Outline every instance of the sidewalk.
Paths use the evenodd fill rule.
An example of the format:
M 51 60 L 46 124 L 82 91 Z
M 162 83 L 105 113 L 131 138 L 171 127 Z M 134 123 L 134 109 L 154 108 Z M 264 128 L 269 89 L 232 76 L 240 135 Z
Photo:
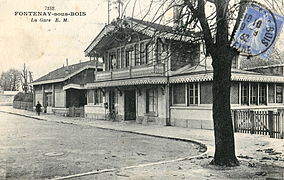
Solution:
M 213 156 L 214 152 L 214 134 L 213 130 L 195 129 L 183 128 L 179 127 L 167 126 L 145 125 L 135 123 L 123 122 L 115 122 L 99 120 L 95 120 L 84 118 L 78 118 L 66 117 L 54 115 L 46 114 L 42 114 L 38 116 L 33 112 L 17 109 L 15 109 L 11 106 L 0 106 L 0 112 L 5 112 L 28 117 L 33 118 L 38 120 L 42 120 L 52 122 L 71 124 L 75 125 L 90 126 L 98 128 L 127 132 L 146 135 L 161 137 L 179 140 L 183 140 L 196 142 L 205 145 L 207 148 L 207 156 Z M 236 154 L 240 159 L 247 160 L 255 160 L 259 162 L 267 162 L 262 160 L 270 160 L 268 163 L 275 165 L 279 166 L 284 167 L 284 139 L 277 139 L 269 138 L 269 136 L 259 135 L 255 135 L 239 133 L 235 133 L 235 138 Z M 278 152 L 273 154 L 272 152 Z

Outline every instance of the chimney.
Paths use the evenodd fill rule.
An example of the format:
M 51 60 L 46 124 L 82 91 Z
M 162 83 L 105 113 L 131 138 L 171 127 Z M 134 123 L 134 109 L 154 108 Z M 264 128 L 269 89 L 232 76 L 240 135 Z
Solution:
M 181 18 L 183 0 L 174 0 L 173 7 L 173 30 L 175 30 L 182 26 L 183 25 L 182 16 Z
M 69 71 L 68 58 L 66 58 L 66 66 L 65 73 L 67 74 L 71 71 Z

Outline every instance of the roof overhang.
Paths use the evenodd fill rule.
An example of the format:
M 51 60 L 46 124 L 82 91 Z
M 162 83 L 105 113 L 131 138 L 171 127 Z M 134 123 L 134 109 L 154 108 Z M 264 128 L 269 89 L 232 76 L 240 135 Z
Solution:
M 86 69 L 94 69 L 98 67 L 94 66 L 92 66 L 88 65 L 70 74 L 63 78 L 53 79 L 51 80 L 47 80 L 35 82 L 30 83 L 30 85 L 39 85 L 44 84 L 55 83 L 62 82 L 70 78 Z
M 269 75 L 253 74 L 246 74 L 236 73 L 232 73 L 231 76 L 231 81 L 253 82 L 257 82 L 276 83 L 284 83 L 284 76 L 273 76 Z M 169 78 L 170 83 L 179 83 L 196 82 L 213 81 L 213 73 L 209 73 L 205 74 L 187 75 L 178 76 L 174 76 Z
M 110 32 L 112 32 L 115 28 L 116 27 L 110 24 L 108 25 L 106 25 L 96 37 L 86 49 L 84 52 L 85 52 L 85 56 L 90 56 L 90 55 L 92 51 L 95 47 L 103 38 L 104 37 Z
M 162 84 L 166 84 L 167 82 L 167 78 L 165 77 L 145 77 L 145 78 L 127 79 L 121 80 L 107 81 L 101 82 L 87 83 L 85 86 L 86 89 L 90 89 L 104 87 L 112 87 L 125 86 L 140 85 L 144 85 L 149 84 L 147 85 Z
M 76 89 L 81 90 L 85 89 L 84 86 L 85 85 L 73 84 L 70 84 L 63 86 L 63 90 L 72 89 Z
M 193 33 L 189 35 L 191 36 L 187 35 L 180 34 L 173 32 L 159 31 L 153 27 L 148 26 L 135 21 L 130 19 L 131 18 L 125 18 L 124 21 L 125 21 L 130 25 L 126 27 L 134 31 L 145 35 L 151 37 L 157 37 L 166 39 L 171 40 L 182 41 L 186 42 L 193 41 L 193 40 L 197 42 L 196 38 L 200 38 L 198 36 L 194 38 L 195 34 Z M 110 24 L 105 26 L 102 30 L 85 50 L 85 56 L 90 56 L 97 53 L 93 50 L 99 45 L 97 44 L 101 43 L 105 36 L 109 35 L 109 33 L 114 31 L 116 28 L 114 25 Z

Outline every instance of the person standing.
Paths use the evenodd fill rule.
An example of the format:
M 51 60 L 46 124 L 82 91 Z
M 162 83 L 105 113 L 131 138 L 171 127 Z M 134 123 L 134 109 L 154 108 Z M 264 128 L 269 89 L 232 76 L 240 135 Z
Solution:
M 36 107 L 36 111 L 38 116 L 40 116 L 41 108 L 42 106 L 38 100 Z

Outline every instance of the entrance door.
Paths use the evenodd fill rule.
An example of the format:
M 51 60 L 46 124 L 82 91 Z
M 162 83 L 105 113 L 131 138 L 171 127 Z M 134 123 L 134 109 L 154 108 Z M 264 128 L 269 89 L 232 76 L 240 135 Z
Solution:
M 136 94 L 135 90 L 127 90 L 126 89 L 124 98 L 125 106 L 125 120 L 136 120 Z
M 109 109 L 110 113 L 115 113 L 116 111 L 115 107 L 116 101 L 116 95 L 115 91 L 111 90 L 109 96 Z

